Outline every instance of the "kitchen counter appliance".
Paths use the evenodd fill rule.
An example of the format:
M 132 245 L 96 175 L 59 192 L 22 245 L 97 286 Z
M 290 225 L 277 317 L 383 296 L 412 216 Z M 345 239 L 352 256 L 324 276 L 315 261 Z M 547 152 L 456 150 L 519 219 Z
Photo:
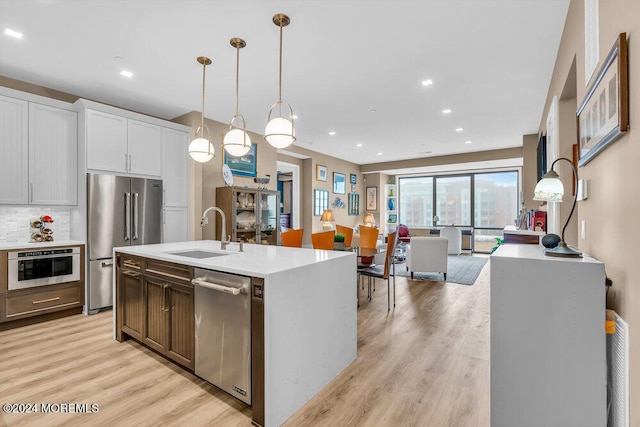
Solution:
M 88 261 L 87 312 L 93 314 L 104 308 L 112 307 L 113 302 L 113 247 L 161 243 L 163 185 L 161 180 L 125 177 L 97 174 L 87 174 L 87 193 L 88 239 L 87 243 Z
M 196 268 L 195 277 L 192 281 L 194 285 L 195 315 L 195 374 L 240 400 L 251 406 L 252 403 L 251 346 L 251 277 L 243 276 Z
M 21 250 L 8 252 L 8 290 L 14 290 L 76 281 L 80 280 L 80 247 L 75 247 L 40 250 Z

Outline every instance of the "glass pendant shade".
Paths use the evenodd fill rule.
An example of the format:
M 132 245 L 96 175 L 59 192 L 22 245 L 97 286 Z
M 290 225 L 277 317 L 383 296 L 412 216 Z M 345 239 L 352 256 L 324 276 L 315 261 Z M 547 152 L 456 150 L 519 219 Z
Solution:
M 276 117 L 268 122 L 265 131 L 265 138 L 269 144 L 276 148 L 285 148 L 291 145 L 296 140 L 294 128 L 292 122 L 282 117 Z
M 209 161 L 214 155 L 214 147 L 206 138 L 200 137 L 191 141 L 188 149 L 189 153 L 193 160 L 202 163 Z
M 540 201 L 561 202 L 564 194 L 564 187 L 556 172 L 552 170 L 545 175 L 537 184 L 534 191 L 534 196 L 533 200 Z
M 223 141 L 223 145 L 228 154 L 235 157 L 240 157 L 246 154 L 250 151 L 251 147 L 251 138 L 247 133 L 240 129 L 234 128 L 225 135 Z

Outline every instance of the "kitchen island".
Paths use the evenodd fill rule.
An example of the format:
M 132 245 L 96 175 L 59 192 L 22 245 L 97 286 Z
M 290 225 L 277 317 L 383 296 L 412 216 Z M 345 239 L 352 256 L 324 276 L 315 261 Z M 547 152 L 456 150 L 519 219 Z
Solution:
M 240 253 L 238 244 L 231 244 L 223 251 L 219 241 L 194 241 L 187 242 L 114 248 L 117 265 L 114 283 L 114 336 L 118 341 L 133 338 L 189 369 L 194 370 L 195 325 L 199 322 L 198 314 L 193 312 L 195 271 L 202 269 L 250 278 L 250 292 L 251 328 L 250 362 L 251 402 L 254 423 L 266 426 L 279 426 L 356 358 L 357 333 L 356 257 L 354 253 L 247 244 Z

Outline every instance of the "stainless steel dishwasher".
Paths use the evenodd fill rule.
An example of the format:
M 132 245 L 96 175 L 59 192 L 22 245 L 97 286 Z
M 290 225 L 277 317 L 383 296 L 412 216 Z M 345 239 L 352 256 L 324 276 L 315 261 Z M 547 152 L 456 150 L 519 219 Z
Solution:
M 251 385 L 251 277 L 242 276 L 196 268 L 195 277 L 192 281 L 194 285 L 195 315 L 195 374 L 251 406 Z

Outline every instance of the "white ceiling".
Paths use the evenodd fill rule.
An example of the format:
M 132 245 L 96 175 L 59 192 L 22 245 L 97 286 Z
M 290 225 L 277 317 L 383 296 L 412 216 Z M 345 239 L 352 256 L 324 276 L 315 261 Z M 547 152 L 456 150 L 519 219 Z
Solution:
M 270 21 L 276 12 L 288 13 L 292 24 L 284 29 L 283 98 L 291 104 L 296 114 L 297 145 L 360 164 L 520 146 L 523 134 L 537 132 L 568 7 L 569 0 L 330 0 L 286 1 L 252 0 L 219 1 L 211 0 L 0 0 L 0 29 L 10 28 L 25 34 L 21 41 L 0 33 L 0 74 L 163 118 L 170 119 L 201 108 L 201 68 L 195 57 L 205 55 L 214 61 L 207 69 L 206 117 L 228 123 L 235 111 L 235 49 L 228 44 L 231 37 L 243 37 L 248 44 L 240 53 L 240 108 L 250 130 L 263 134 L 269 108 L 278 97 L 278 28 Z M 131 80 L 118 75 L 122 67 L 136 73 Z M 422 87 L 423 79 L 433 79 L 433 86 Z M 454 110 L 448 116 L 440 113 L 445 107 Z

